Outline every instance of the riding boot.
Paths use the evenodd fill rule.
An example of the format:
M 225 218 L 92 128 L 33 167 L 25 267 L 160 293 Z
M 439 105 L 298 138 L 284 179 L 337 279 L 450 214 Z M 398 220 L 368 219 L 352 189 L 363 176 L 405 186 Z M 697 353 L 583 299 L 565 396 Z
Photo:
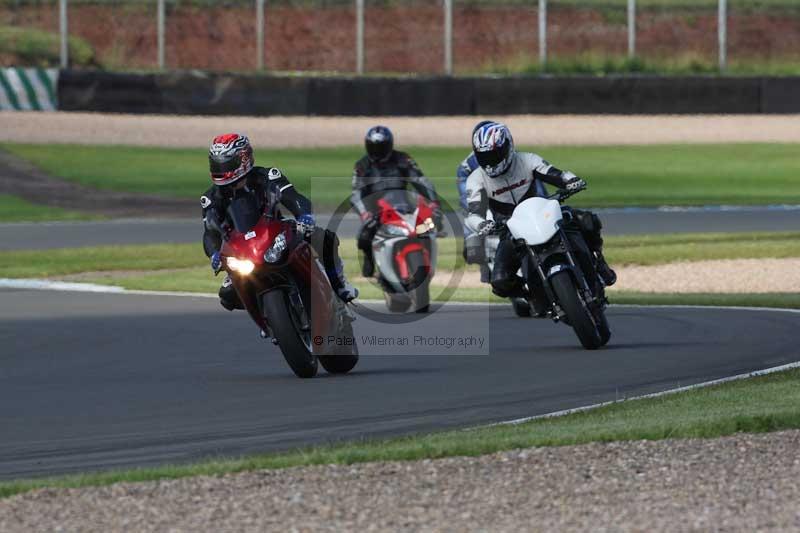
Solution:
M 615 284 L 617 280 L 617 276 L 614 270 L 610 268 L 601 251 L 596 251 L 595 254 L 597 272 L 602 279 L 606 286 L 611 286 Z
M 230 276 L 226 274 L 226 276 L 218 293 L 220 299 L 220 303 L 226 310 L 231 311 L 238 309 L 243 310 L 244 306 L 239 298 L 233 285 Z
M 344 273 L 344 269 L 342 261 L 337 259 L 335 269 L 325 271 L 328 276 L 332 286 L 341 300 L 347 303 L 357 298 L 359 293 L 358 289 L 351 284 L 347 279 Z
M 366 278 L 370 278 L 374 275 L 375 267 L 374 262 L 373 255 L 371 250 L 367 251 L 364 251 L 363 257 L 362 270 L 362 276 Z
M 480 282 L 483 283 L 487 283 L 487 284 L 491 282 L 491 270 L 488 264 L 482 263 L 480 266 Z

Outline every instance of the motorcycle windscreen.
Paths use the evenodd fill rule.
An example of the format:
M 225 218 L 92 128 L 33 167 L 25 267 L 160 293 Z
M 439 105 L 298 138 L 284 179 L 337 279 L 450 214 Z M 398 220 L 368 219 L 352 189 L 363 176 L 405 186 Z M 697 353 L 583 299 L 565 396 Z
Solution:
M 236 194 L 230 202 L 227 211 L 236 231 L 243 233 L 250 231 L 259 221 L 261 216 L 261 210 L 254 195 L 249 193 Z
M 383 192 L 382 198 L 387 202 L 400 214 L 409 214 L 414 212 L 416 204 L 416 197 L 413 202 L 411 202 L 410 193 L 404 189 L 394 189 Z

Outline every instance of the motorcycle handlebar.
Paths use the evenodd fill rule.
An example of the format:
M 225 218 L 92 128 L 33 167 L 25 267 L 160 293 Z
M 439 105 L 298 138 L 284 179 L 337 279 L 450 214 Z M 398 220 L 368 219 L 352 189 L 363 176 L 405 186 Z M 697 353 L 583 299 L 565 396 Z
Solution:
M 560 203 L 564 201 L 570 197 L 586 189 L 586 186 L 573 190 L 559 189 L 553 194 L 547 197 L 547 199 L 553 199 L 559 201 Z

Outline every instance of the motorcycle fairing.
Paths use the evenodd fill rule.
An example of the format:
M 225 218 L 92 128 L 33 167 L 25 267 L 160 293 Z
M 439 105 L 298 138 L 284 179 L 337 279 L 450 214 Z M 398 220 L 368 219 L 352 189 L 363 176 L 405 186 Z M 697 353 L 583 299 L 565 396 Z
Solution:
M 558 201 L 538 197 L 534 197 L 521 202 L 514 210 L 512 216 L 506 223 L 511 233 L 515 238 L 524 240 L 530 246 L 542 244 L 550 240 L 556 233 L 562 220 L 562 214 L 560 205 Z

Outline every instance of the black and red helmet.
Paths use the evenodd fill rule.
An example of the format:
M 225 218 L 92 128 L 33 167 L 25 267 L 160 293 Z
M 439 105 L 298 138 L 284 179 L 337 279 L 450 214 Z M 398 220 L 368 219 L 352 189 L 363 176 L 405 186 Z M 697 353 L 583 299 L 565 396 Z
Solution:
M 212 182 L 220 187 L 236 182 L 247 174 L 254 167 L 254 159 L 253 150 L 249 140 L 245 135 L 234 133 L 229 133 L 213 137 L 209 151 L 210 174 Z

